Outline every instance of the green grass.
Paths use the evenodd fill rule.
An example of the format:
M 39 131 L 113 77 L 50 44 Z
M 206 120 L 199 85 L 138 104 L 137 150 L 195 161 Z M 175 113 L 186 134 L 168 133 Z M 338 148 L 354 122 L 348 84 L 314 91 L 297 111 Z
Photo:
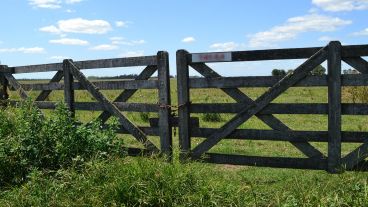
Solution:
M 339 175 L 331 175 L 323 171 L 283 169 L 222 165 L 216 165 L 200 163 L 178 164 L 170 165 L 159 160 L 138 158 L 117 158 L 110 161 L 92 161 L 83 172 L 77 172 L 71 169 L 62 170 L 54 176 L 44 176 L 40 171 L 35 171 L 28 182 L 21 186 L 5 190 L 0 193 L 0 206 L 181 206 L 359 206 L 368 206 L 368 200 L 367 173 L 357 172 L 349 172 Z M 289 143 L 285 142 L 227 140 L 221 142 L 210 151 L 215 152 L 250 155 L 293 157 L 303 157 L 303 155 Z M 290 88 L 273 102 L 278 103 L 327 103 L 327 88 L 323 87 L 302 88 Z M 294 130 L 309 130 L 314 131 L 327 130 L 327 115 L 274 115 Z M 231 103 L 235 101 L 218 89 L 192 89 L 191 94 L 192 103 Z M 344 131 L 368 131 L 368 121 L 367 116 L 343 116 L 342 127 Z M 157 103 L 157 90 L 139 90 L 129 102 L 148 103 Z M 203 114 L 192 114 L 200 118 L 200 127 L 220 127 L 234 115 L 232 114 L 221 114 L 221 121 L 215 122 L 204 118 Z M 126 114 L 135 124 L 147 126 L 147 114 L 128 112 Z M 240 128 L 269 129 L 264 123 L 254 117 L 240 126 Z M 268 88 L 241 88 L 243 92 L 253 99 L 259 97 Z M 100 112 L 78 112 L 77 117 L 84 122 L 90 121 L 98 116 Z M 84 91 L 76 91 L 76 101 L 93 101 L 92 97 Z M 343 103 L 353 103 L 349 87 L 344 87 L 343 92 Z M 119 135 L 130 146 L 142 146 L 129 135 Z M 62 101 L 63 91 L 52 92 L 48 100 L 53 101 Z M 177 105 L 176 81 L 171 79 L 173 105 Z M 358 146 L 357 144 L 343 144 L 343 154 L 346 154 Z M 111 100 L 118 95 L 119 91 L 101 91 Z M 311 143 L 326 154 L 327 148 L 327 143 Z M 158 137 L 149 137 L 154 143 L 159 144 Z M 199 143 L 200 139 L 194 138 L 192 142 L 193 146 Z M 178 137 L 174 136 L 174 146 L 176 150 Z M 149 113 L 148 117 L 157 117 L 156 113 Z M 11 93 L 12 98 L 17 98 L 16 93 Z M 36 96 L 38 92 L 31 92 L 32 96 Z

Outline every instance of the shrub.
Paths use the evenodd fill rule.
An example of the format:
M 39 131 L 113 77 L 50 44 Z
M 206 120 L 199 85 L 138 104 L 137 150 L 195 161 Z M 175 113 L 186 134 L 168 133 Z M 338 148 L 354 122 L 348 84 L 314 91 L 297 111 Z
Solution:
M 71 115 L 64 104 L 58 104 L 56 109 L 49 118 L 45 118 L 39 109 L 33 106 L 32 101 L 26 101 L 16 108 L 7 108 L 0 111 L 0 117 L 3 121 L 0 125 L 0 186 L 8 184 L 18 184 L 23 182 L 32 169 L 39 169 L 49 171 L 71 166 L 78 167 L 82 166 L 84 162 L 89 160 L 94 157 L 103 157 L 109 154 L 112 155 L 122 154 L 122 142 L 117 139 L 114 132 L 116 125 L 103 129 L 101 123 L 97 121 L 91 122 L 85 125 L 80 125 Z
M 220 114 L 216 113 L 204 113 L 202 116 L 202 120 L 206 121 L 207 122 L 221 122 L 223 120 Z
M 141 112 L 139 113 L 140 119 L 144 122 L 149 122 L 149 118 L 150 114 L 149 112 Z

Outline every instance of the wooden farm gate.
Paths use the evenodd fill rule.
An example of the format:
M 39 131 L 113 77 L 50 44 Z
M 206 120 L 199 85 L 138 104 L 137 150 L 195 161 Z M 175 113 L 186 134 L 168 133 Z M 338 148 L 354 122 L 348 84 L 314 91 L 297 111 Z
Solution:
M 145 147 L 143 148 L 128 148 L 128 155 L 154 154 L 155 153 L 164 154 L 171 158 L 172 154 L 172 137 L 171 128 L 169 120 L 171 114 L 169 105 L 171 104 L 170 95 L 169 70 L 169 61 L 168 53 L 162 51 L 153 56 L 109 59 L 82 61 L 65 60 L 61 63 L 11 67 L 1 65 L 1 81 L 2 85 L 1 92 L 2 99 L 8 99 L 7 89 L 16 90 L 22 99 L 27 99 L 29 96 L 28 91 L 41 91 L 33 103 L 41 109 L 54 109 L 57 102 L 45 101 L 51 92 L 55 90 L 64 90 L 64 100 L 73 115 L 76 110 L 102 111 L 98 118 L 104 123 L 112 116 L 116 116 L 121 126 L 117 133 L 127 134 L 131 135 Z M 143 71 L 133 80 L 103 81 L 91 82 L 80 70 L 108 68 L 135 67 L 138 66 L 144 66 Z M 141 112 L 157 112 L 159 116 L 158 127 L 141 127 L 137 126 L 122 113 L 122 111 Z M 12 74 L 43 72 L 48 72 L 50 71 L 57 71 L 49 83 L 44 83 L 22 84 Z M 138 89 L 158 89 L 158 99 L 157 104 L 135 103 L 130 103 L 126 102 L 136 93 Z M 75 102 L 75 90 L 86 90 L 98 102 Z M 114 100 L 110 100 L 99 90 L 122 90 Z M 156 146 L 147 136 L 160 136 L 160 147 Z M 149 79 L 157 70 L 158 78 Z M 10 100 L 13 104 L 18 101 Z
M 351 170 L 358 169 L 362 170 L 366 163 L 365 159 L 368 155 L 368 132 L 362 132 L 341 131 L 341 115 L 368 115 L 368 104 L 341 104 L 342 86 L 368 86 L 368 63 L 360 56 L 368 56 L 368 45 L 341 46 L 340 42 L 335 41 L 322 48 L 304 48 L 248 51 L 209 53 L 190 53 L 184 50 L 177 51 L 178 102 L 179 108 L 179 135 L 180 155 L 181 159 L 200 160 L 204 162 L 228 164 L 307 169 L 321 169 L 332 173 L 341 171 L 342 169 Z M 308 59 L 285 77 L 222 77 L 205 63 L 245 61 L 274 60 L 282 60 L 285 59 Z M 271 157 L 234 155 L 214 153 L 208 151 L 223 139 L 286 141 L 290 143 L 304 154 L 306 158 L 292 157 Z M 305 87 L 318 86 L 328 86 L 328 103 L 300 104 L 285 103 L 281 104 L 270 103 L 289 88 L 299 86 Z M 328 131 L 293 131 L 273 114 L 328 114 Z M 191 103 L 190 90 L 200 88 L 219 88 L 237 102 L 235 103 Z M 193 125 L 191 115 L 193 113 L 231 113 L 236 114 L 231 120 L 219 128 L 205 128 Z M 248 120 L 254 115 L 273 130 L 237 129 L 240 125 Z M 240 87 L 270 87 L 265 93 L 255 100 L 253 100 L 241 91 Z M 341 155 L 341 142 L 364 143 L 343 157 Z M 312 70 L 327 59 L 328 75 L 318 76 L 309 75 Z M 341 75 L 341 68 L 342 60 L 361 73 L 352 75 Z M 328 142 L 328 153 L 326 155 L 308 142 Z M 201 74 L 205 78 L 193 78 L 189 76 L 189 66 Z M 192 140 L 195 137 L 206 138 L 192 149 Z

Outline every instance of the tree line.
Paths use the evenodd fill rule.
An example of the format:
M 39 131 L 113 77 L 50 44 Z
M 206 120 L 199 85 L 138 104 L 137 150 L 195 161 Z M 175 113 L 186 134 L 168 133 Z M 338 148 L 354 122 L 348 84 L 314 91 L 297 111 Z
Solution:
M 317 67 L 313 69 L 310 73 L 310 75 L 326 75 L 326 68 L 321 65 L 318 65 Z M 293 72 L 293 70 L 292 69 L 285 71 L 287 70 L 281 69 L 273 69 L 271 74 L 273 75 L 271 76 L 284 76 L 289 73 Z M 343 69 L 343 74 L 359 74 L 359 72 L 357 70 L 353 69 L 345 69 L 344 71 Z

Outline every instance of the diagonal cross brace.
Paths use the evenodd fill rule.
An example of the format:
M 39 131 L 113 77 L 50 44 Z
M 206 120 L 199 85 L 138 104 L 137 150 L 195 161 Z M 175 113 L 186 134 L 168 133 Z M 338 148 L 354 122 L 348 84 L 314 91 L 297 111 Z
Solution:
M 352 169 L 367 158 L 368 156 L 368 142 L 366 142 L 360 146 L 341 159 L 341 165 L 347 169 L 348 170 Z
M 273 115 L 266 115 L 256 114 L 257 117 L 273 129 L 280 131 L 291 131 L 291 129 Z M 292 144 L 308 157 L 324 157 L 324 155 L 318 150 L 307 142 L 289 142 Z M 254 101 L 245 94 L 236 88 L 222 88 L 222 90 L 231 97 L 238 102 L 242 102 L 248 105 L 254 104 Z M 204 63 L 199 63 L 197 64 L 191 64 L 192 67 L 205 77 L 215 78 L 222 77 Z
M 15 89 L 15 90 L 19 92 L 20 97 L 23 99 L 27 99 L 28 97 L 27 93 L 26 92 L 19 83 L 14 77 L 11 73 L 4 73 L 4 77 L 8 80 L 9 85 Z
M 361 73 L 364 74 L 368 74 L 368 62 L 362 58 L 360 57 L 345 57 L 347 58 L 343 58 L 343 61 L 347 63 L 351 66 L 357 70 Z
M 327 59 L 327 54 L 326 47 L 320 50 L 301 65 L 292 73 L 291 73 L 286 76 L 272 87 L 252 104 L 245 107 L 234 117 L 227 123 L 201 143 L 197 147 L 193 149 L 192 154 L 193 158 L 199 159 L 202 155 L 204 153 L 210 149 L 219 142 L 222 138 L 227 136 L 239 126 L 260 111 L 276 98 L 282 93 L 290 87 L 294 85 L 304 78 L 311 71 L 317 66 Z
M 157 70 L 157 66 L 153 65 L 149 65 L 134 79 L 137 80 L 146 80 L 152 76 Z M 113 102 L 125 102 L 132 96 L 133 96 L 137 89 L 127 89 L 117 96 Z M 104 123 L 111 117 L 111 113 L 107 112 L 109 111 L 105 111 L 101 113 L 101 115 L 97 118 L 103 123 Z
M 41 92 L 35 100 L 36 101 L 44 101 L 49 95 L 52 91 L 53 90 L 45 90 Z M 62 79 L 64 75 L 63 71 L 57 71 L 57 72 L 54 76 L 50 81 L 49 83 L 54 83 L 58 82 Z
M 146 149 L 153 153 L 157 153 L 160 151 L 159 150 L 153 143 L 148 140 L 146 134 L 132 123 L 123 115 L 121 114 L 120 110 L 107 99 L 106 98 L 99 90 L 94 84 L 87 80 L 83 73 L 81 73 L 78 67 L 70 60 L 66 60 L 69 65 L 71 66 L 70 68 L 70 72 L 80 83 L 96 100 L 102 104 L 106 111 L 118 117 L 118 119 L 121 125 L 128 131 L 140 142 L 144 145 Z

